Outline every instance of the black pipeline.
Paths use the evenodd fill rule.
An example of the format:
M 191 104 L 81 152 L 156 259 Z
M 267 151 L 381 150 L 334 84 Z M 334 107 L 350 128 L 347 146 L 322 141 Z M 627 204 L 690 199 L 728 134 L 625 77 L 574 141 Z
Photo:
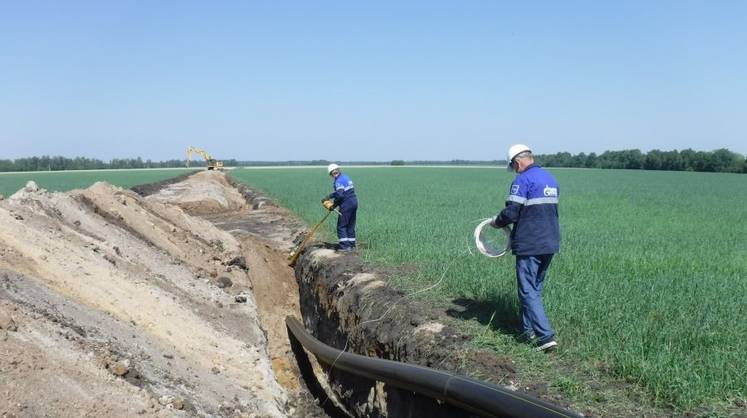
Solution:
M 312 353 L 323 363 L 350 374 L 381 382 L 435 399 L 441 400 L 469 412 L 486 417 L 528 417 L 548 418 L 569 417 L 580 418 L 579 415 L 523 393 L 502 388 L 492 384 L 434 369 L 388 360 L 367 357 L 342 351 L 324 344 L 312 336 L 297 319 L 289 316 L 285 321 L 290 336 L 298 340 L 304 348 Z

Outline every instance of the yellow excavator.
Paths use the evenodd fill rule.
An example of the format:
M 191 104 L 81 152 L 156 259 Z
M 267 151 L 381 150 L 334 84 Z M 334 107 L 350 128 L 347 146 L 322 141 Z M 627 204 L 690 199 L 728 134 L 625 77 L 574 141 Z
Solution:
M 222 171 L 224 167 L 223 162 L 217 160 L 213 158 L 205 151 L 199 148 L 189 146 L 186 153 L 187 155 L 187 167 L 189 167 L 192 158 L 192 154 L 195 153 L 201 156 L 206 162 L 207 170 L 215 170 Z

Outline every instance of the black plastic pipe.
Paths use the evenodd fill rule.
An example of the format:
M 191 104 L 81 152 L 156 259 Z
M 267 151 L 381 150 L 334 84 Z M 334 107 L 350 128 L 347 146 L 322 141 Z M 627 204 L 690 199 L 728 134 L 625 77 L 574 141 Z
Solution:
M 485 417 L 548 418 L 569 417 L 580 418 L 580 415 L 520 392 L 507 389 L 488 383 L 442 371 L 425 367 L 349 353 L 329 346 L 314 338 L 296 318 L 288 316 L 285 321 L 289 333 L 299 341 L 303 347 L 315 355 L 320 362 L 350 374 L 381 382 L 435 399 L 441 400 L 469 412 Z

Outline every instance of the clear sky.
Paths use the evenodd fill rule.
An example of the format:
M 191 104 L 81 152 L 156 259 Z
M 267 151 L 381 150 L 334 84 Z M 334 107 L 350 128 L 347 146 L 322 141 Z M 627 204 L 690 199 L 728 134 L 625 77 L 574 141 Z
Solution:
M 501 159 L 512 142 L 525 142 L 540 152 L 599 152 L 609 149 L 713 149 L 723 147 L 747 154 L 747 1 L 587 1 L 510 2 L 494 1 L 340 1 L 256 2 L 124 1 L 3 1 L 0 10 L 0 159 L 44 154 L 109 158 L 142 156 L 156 160 L 183 157 L 187 145 L 202 146 L 217 157 L 247 160 L 280 160 Z

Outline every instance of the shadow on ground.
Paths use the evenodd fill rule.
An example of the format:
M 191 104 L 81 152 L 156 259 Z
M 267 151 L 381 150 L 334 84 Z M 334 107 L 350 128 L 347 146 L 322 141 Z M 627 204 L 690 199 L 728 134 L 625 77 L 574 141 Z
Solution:
M 503 293 L 505 294 L 494 295 L 490 299 L 484 300 L 478 300 L 463 298 L 459 298 L 452 300 L 452 307 L 448 308 L 446 312 L 449 316 L 460 319 L 467 320 L 475 320 L 481 324 L 494 330 L 502 333 L 519 337 L 522 331 L 518 311 L 517 297 L 513 294 Z

